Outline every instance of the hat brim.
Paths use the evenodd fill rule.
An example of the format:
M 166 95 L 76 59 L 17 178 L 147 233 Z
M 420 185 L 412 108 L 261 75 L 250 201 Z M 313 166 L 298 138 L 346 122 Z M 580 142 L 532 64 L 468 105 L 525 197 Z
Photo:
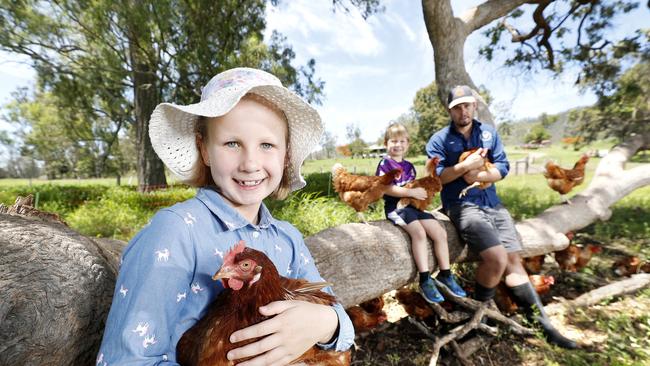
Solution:
M 475 103 L 476 101 L 476 99 L 472 96 L 465 96 L 453 100 L 450 102 L 448 108 L 450 109 L 459 104 L 466 103 Z
M 285 87 L 276 85 L 259 85 L 246 88 L 224 88 L 216 92 L 207 99 L 198 103 L 187 105 L 178 105 L 170 103 L 162 103 L 157 106 L 152 114 L 149 126 L 149 133 L 154 150 L 169 169 L 183 181 L 191 179 L 197 162 L 200 157 L 196 144 L 195 129 L 198 116 L 213 117 L 219 117 L 226 114 L 248 93 L 253 93 L 264 97 L 284 112 L 288 122 L 289 138 L 289 186 L 292 191 L 302 188 L 307 184 L 301 174 L 301 166 L 307 156 L 318 143 L 322 134 L 323 128 L 320 116 L 311 106 Z

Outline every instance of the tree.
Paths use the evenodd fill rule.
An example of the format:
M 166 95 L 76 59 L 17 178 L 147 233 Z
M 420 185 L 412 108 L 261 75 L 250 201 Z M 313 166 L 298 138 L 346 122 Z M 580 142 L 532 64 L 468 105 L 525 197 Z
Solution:
M 551 136 L 546 129 L 542 123 L 538 123 L 532 127 L 530 132 L 523 138 L 526 143 L 535 143 L 539 144 L 544 140 L 548 140 Z
M 336 150 L 336 141 L 337 139 L 335 135 L 329 131 L 325 130 L 321 138 L 320 145 L 323 151 L 326 159 L 335 156 Z
M 617 41 L 611 39 L 612 33 L 607 31 L 613 26 L 611 20 L 616 14 L 630 11 L 638 6 L 638 2 L 621 0 L 612 2 L 602 2 L 594 0 L 584 0 L 562 3 L 551 0 L 524 0 L 486 1 L 457 17 L 453 13 L 450 0 L 422 0 L 424 19 L 434 52 L 435 72 L 439 99 L 444 102 L 447 92 L 453 85 L 464 84 L 476 88 L 465 68 L 463 44 L 469 35 L 496 20 L 501 19 L 496 25 L 485 31 L 490 43 L 479 51 L 490 61 L 498 51 L 507 50 L 502 37 L 506 30 L 512 36 L 511 41 L 519 46 L 514 50 L 514 56 L 506 60 L 506 65 L 523 67 L 531 70 L 541 66 L 558 74 L 574 64 L 579 72 L 578 81 L 591 82 L 596 90 L 606 90 L 608 83 L 621 70 L 620 61 L 636 53 L 650 51 L 646 38 L 639 32 Z M 521 19 L 528 14 L 534 22 L 531 31 L 521 31 L 509 21 L 518 19 L 525 25 L 530 24 L 529 19 Z M 494 120 L 485 103 L 479 103 L 479 119 L 488 122 Z M 533 11 L 525 11 L 521 8 L 525 4 L 535 4 Z M 568 34 L 574 34 L 575 44 L 569 42 Z
M 346 136 L 349 142 L 347 146 L 352 156 L 358 156 L 364 154 L 366 150 L 367 144 L 361 137 L 361 131 L 358 125 L 352 124 L 348 124 L 346 127 Z
M 72 0 L 49 2 L 34 0 L 19 2 L 0 0 L 0 49 L 30 57 L 43 92 L 50 92 L 58 98 L 60 105 L 90 120 L 106 118 L 123 130 L 128 124 L 135 129 L 138 177 L 141 191 L 166 185 L 163 165 L 152 149 L 148 134 L 149 117 L 155 106 L 162 100 L 185 104 L 196 102 L 202 85 L 219 72 L 235 66 L 249 66 L 271 71 L 309 101 L 318 103 L 324 83 L 314 77 L 316 64 L 311 59 L 305 67 L 296 68 L 290 64 L 295 55 L 282 36 L 274 32 L 268 44 L 263 43 L 265 0 L 249 0 L 245 2 L 163 1 L 113 1 L 101 0 L 89 3 Z
M 513 131 L 512 123 L 508 121 L 506 121 L 499 124 L 498 125 L 498 134 L 504 137 L 507 137 L 511 135 Z
M 449 123 L 449 117 L 446 109 L 438 97 L 438 89 L 436 81 L 417 91 L 414 99 L 412 108 L 415 119 L 418 125 L 417 134 L 411 138 L 411 149 L 415 152 L 416 149 L 420 154 L 424 152 L 426 144 L 433 133 L 439 129 L 445 126 Z
M 545 128 L 549 127 L 558 121 L 559 117 L 556 115 L 551 116 L 545 113 L 542 113 L 539 117 L 540 124 Z
M 603 138 L 614 138 L 620 141 L 632 134 L 639 134 L 643 135 L 650 134 L 650 61 L 644 61 L 627 70 L 614 84 L 615 91 L 610 95 L 600 97 L 596 106 L 571 112 L 570 117 L 572 121 L 573 132 L 579 137 L 579 142 L 588 143 Z

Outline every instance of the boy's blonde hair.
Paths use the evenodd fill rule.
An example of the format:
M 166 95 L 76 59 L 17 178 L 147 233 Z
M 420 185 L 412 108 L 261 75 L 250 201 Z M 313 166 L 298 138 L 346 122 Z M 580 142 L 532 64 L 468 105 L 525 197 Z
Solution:
M 399 123 L 391 123 L 386 130 L 384 138 L 384 145 L 386 145 L 388 140 L 392 138 L 405 136 L 408 142 L 409 138 L 409 135 L 408 131 L 405 126 Z
M 290 183 L 291 173 L 288 167 L 290 159 L 288 120 L 284 112 L 265 98 L 252 93 L 247 93 L 242 99 L 253 100 L 263 105 L 278 115 L 287 125 L 287 132 L 285 138 L 287 145 L 283 174 L 280 184 L 270 196 L 275 199 L 281 200 L 287 197 L 291 190 Z M 203 158 L 199 158 L 196 162 L 191 177 L 183 182 L 197 188 L 216 185 L 212 176 L 211 171 L 209 166 L 205 164 Z M 209 118 L 204 116 L 199 116 L 195 125 L 196 145 L 200 152 L 203 144 L 208 143 L 208 126 Z

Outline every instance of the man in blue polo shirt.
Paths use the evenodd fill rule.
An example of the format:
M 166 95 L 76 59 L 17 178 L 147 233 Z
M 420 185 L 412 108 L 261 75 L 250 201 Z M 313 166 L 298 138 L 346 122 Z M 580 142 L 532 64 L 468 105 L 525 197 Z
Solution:
M 427 155 L 431 158 L 440 157 L 437 172 L 443 184 L 441 198 L 444 209 L 471 250 L 479 255 L 479 263 L 476 273 L 476 281 L 474 298 L 480 301 L 490 301 L 494 296 L 496 287 L 505 273 L 506 282 L 518 304 L 524 308 L 529 319 L 536 321 L 541 327 L 548 341 L 558 346 L 571 349 L 576 348 L 576 343 L 560 334 L 553 326 L 544 311 L 542 302 L 534 289 L 522 264 L 519 252 L 522 248 L 512 217 L 499 200 L 494 183 L 504 178 L 509 173 L 509 164 L 500 137 L 495 129 L 474 119 L 476 108 L 476 101 L 473 90 L 467 86 L 455 86 L 450 92 L 448 98 L 448 109 L 451 119 L 450 125 L 433 134 L 426 146 Z M 488 183 L 489 187 L 482 189 L 478 187 L 472 188 L 462 195 L 462 191 L 474 182 Z M 459 158 L 463 151 L 478 149 L 463 161 L 459 163 Z M 481 170 L 487 160 L 493 164 L 488 170 Z

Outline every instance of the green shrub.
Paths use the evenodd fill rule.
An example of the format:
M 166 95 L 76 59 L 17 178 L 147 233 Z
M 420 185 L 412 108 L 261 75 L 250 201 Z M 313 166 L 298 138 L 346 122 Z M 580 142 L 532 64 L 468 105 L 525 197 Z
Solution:
M 0 191 L 0 202 L 9 205 L 13 204 L 17 196 L 26 196 L 31 194 L 38 199 L 37 208 L 47 211 L 54 212 L 64 217 L 75 210 L 86 202 L 99 200 L 110 187 L 105 185 L 66 185 L 44 184 L 44 185 L 4 187 Z
M 146 193 L 140 193 L 131 188 L 113 187 L 107 190 L 100 200 L 83 205 L 71 214 L 64 218 L 71 226 L 85 235 L 92 236 L 107 237 L 124 240 L 128 240 L 143 227 L 150 218 L 161 208 L 170 206 L 194 196 L 195 192 L 193 188 L 178 186 Z

